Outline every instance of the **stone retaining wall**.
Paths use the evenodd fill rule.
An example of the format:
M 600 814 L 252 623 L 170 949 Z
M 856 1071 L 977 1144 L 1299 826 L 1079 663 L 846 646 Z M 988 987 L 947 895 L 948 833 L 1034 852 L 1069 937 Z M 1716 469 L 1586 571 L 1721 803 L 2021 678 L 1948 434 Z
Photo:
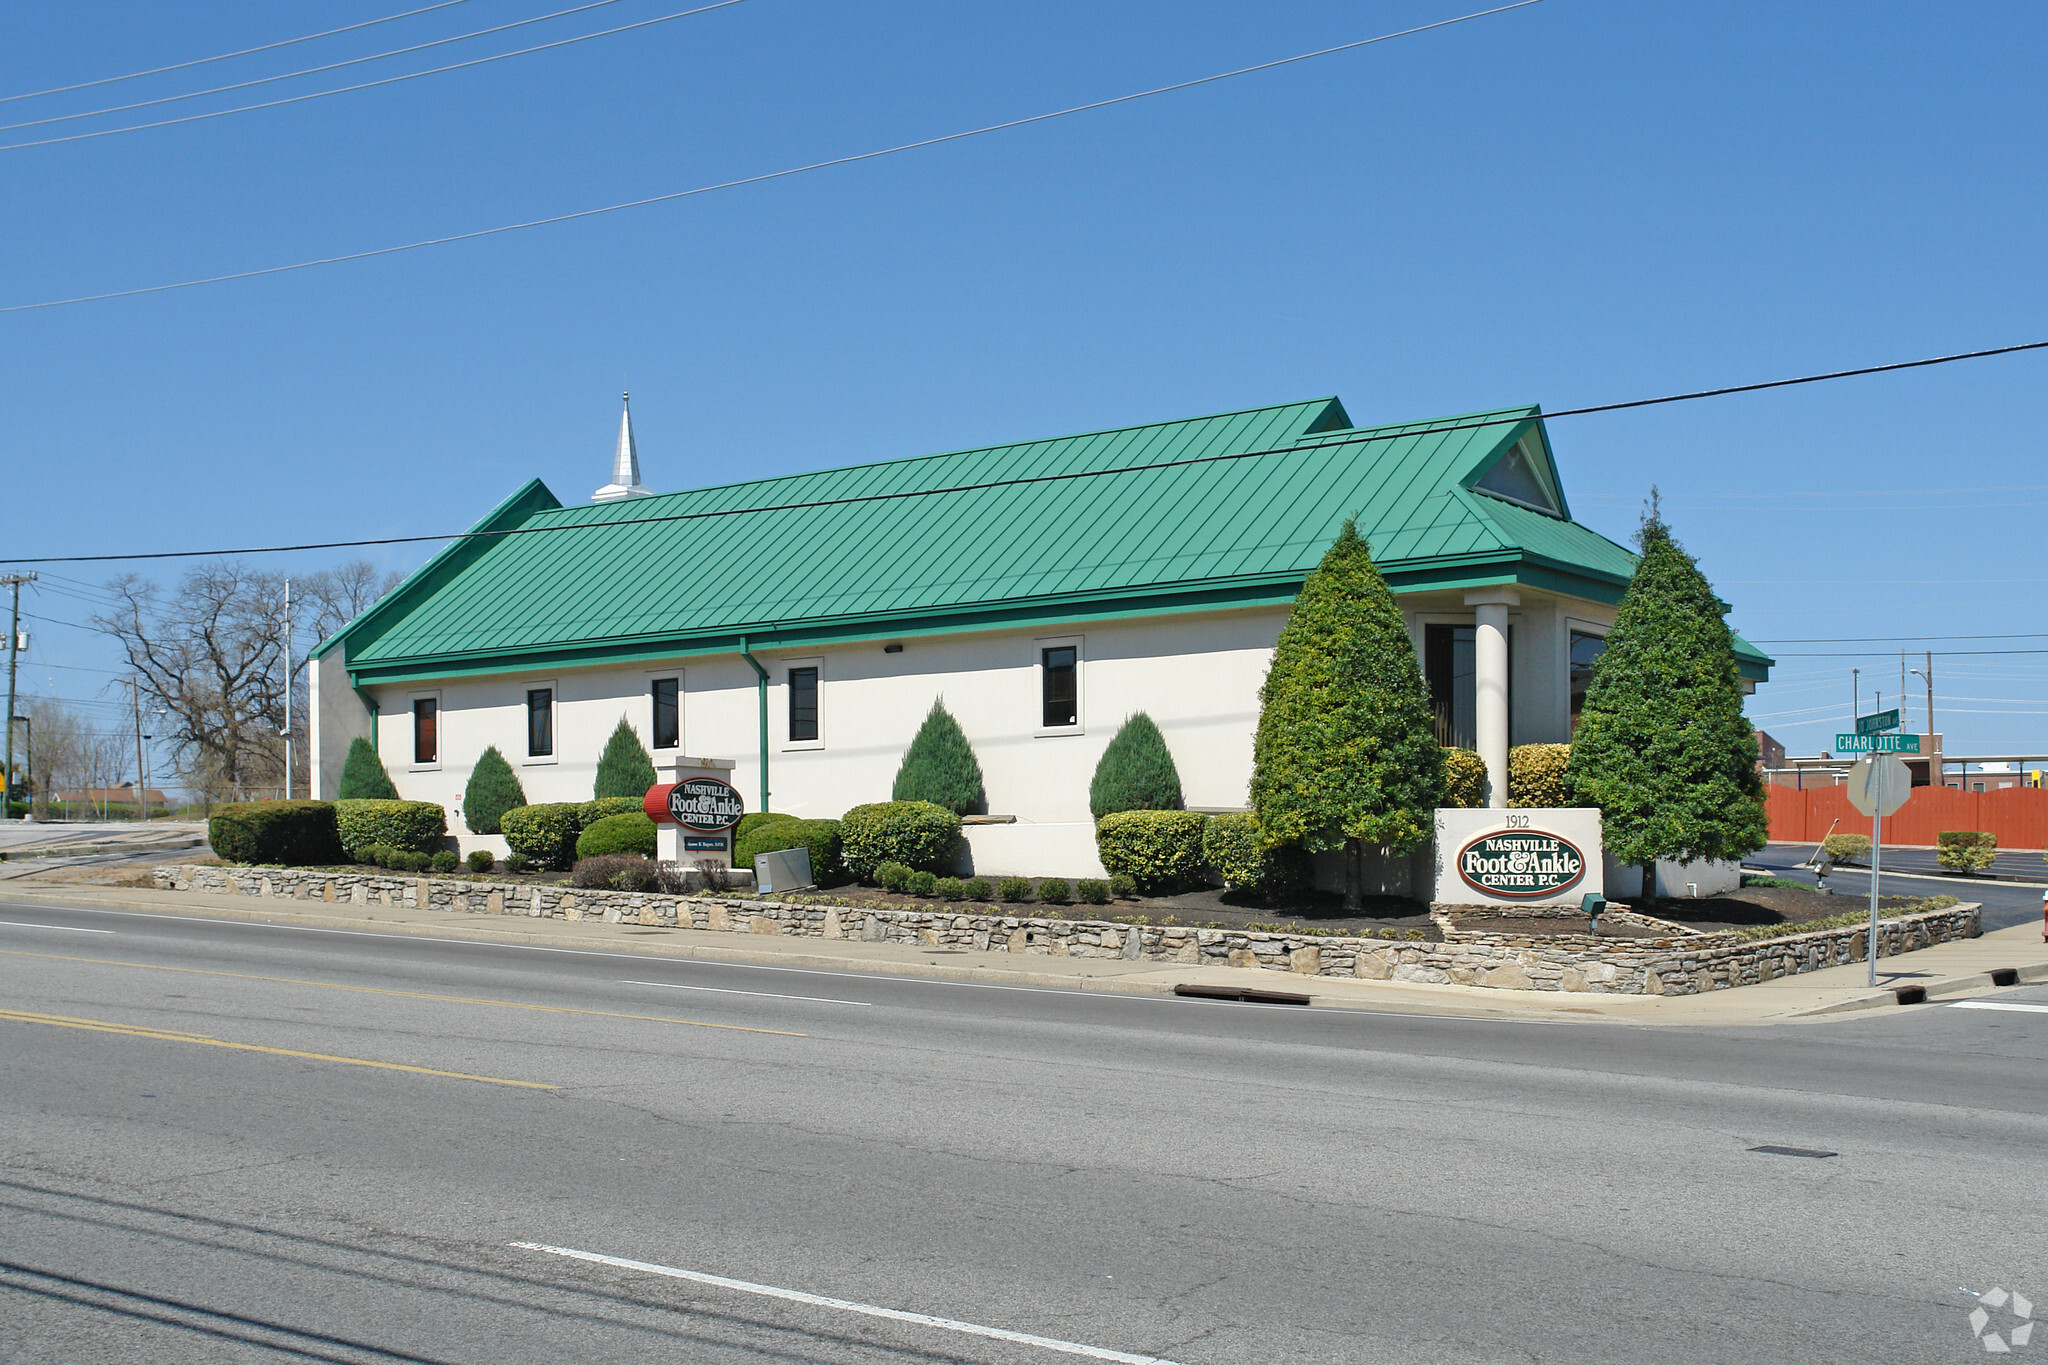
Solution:
M 422 907 L 446 911 L 584 920 L 741 933 L 898 943 L 926 947 L 1252 968 L 1302 975 L 1623 994 L 1691 994 L 1763 981 L 1863 960 L 1864 929 L 1822 930 L 1763 941 L 1731 942 L 1726 934 L 1667 939 L 1544 939 L 1429 943 L 1022 916 L 948 906 L 872 909 L 832 905 L 827 896 L 770 901 L 726 895 L 681 897 L 430 877 L 330 873 L 320 869 L 165 865 L 152 874 L 158 888 L 330 903 Z M 1880 922 L 1879 953 L 1885 956 L 1980 934 L 1978 906 L 1961 906 Z

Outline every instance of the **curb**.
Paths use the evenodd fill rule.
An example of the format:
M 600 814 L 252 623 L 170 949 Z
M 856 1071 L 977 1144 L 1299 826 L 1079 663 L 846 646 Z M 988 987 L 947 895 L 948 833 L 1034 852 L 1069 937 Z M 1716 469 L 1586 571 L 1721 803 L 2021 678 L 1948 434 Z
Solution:
M 1928 983 L 1910 983 L 1878 990 L 1865 995 L 1800 1012 L 1790 1018 L 1806 1018 L 1909 1004 L 1935 1003 L 1982 994 L 1993 990 L 2048 981 L 2048 964 L 2036 964 L 2028 967 L 2006 968 Z M 1994 978 L 2013 973 L 2013 980 L 2004 982 Z M 1904 998 L 1917 991 L 1919 999 Z

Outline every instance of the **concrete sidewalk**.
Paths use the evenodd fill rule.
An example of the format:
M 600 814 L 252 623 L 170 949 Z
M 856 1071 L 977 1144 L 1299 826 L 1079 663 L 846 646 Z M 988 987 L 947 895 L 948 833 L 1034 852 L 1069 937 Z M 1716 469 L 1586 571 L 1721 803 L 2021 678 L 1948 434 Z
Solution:
M 1597 1021 L 1718 1026 L 1810 1020 L 1897 1005 L 1893 985 L 1922 985 L 1932 1001 L 1990 992 L 1992 970 L 2014 968 L 2022 982 L 2048 980 L 2048 945 L 2032 924 L 1879 960 L 1879 988 L 1872 992 L 1862 963 L 1702 995 L 1657 997 L 1528 991 L 1294 975 L 1263 970 L 920 948 L 899 944 L 768 936 L 377 906 L 373 907 L 24 880 L 8 884 L 8 898 L 54 906 L 125 910 L 295 926 L 313 930 L 422 936 L 587 952 L 610 952 L 1042 988 L 1167 994 L 1180 984 L 1253 988 L 1309 995 L 1316 1007 L 1564 1023 Z

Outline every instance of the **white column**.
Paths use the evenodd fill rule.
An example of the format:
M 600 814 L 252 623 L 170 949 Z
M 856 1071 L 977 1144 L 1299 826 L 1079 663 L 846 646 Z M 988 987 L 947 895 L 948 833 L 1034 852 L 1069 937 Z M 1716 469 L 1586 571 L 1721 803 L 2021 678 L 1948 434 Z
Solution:
M 1508 805 L 1509 695 L 1508 609 L 1519 604 L 1519 594 L 1509 587 L 1472 590 L 1465 594 L 1466 604 L 1475 608 L 1475 744 L 1488 772 L 1488 806 L 1497 810 Z

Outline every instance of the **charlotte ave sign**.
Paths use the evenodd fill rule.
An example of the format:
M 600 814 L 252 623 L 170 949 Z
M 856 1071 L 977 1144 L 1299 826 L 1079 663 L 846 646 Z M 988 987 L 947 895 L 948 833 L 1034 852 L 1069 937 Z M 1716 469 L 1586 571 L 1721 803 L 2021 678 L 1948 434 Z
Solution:
M 1554 897 L 1576 885 L 1584 877 L 1588 863 L 1584 852 L 1561 836 L 1536 829 L 1501 830 L 1475 838 L 1457 854 L 1456 871 L 1467 886 L 1494 897 L 1516 900 L 1533 900 Z

